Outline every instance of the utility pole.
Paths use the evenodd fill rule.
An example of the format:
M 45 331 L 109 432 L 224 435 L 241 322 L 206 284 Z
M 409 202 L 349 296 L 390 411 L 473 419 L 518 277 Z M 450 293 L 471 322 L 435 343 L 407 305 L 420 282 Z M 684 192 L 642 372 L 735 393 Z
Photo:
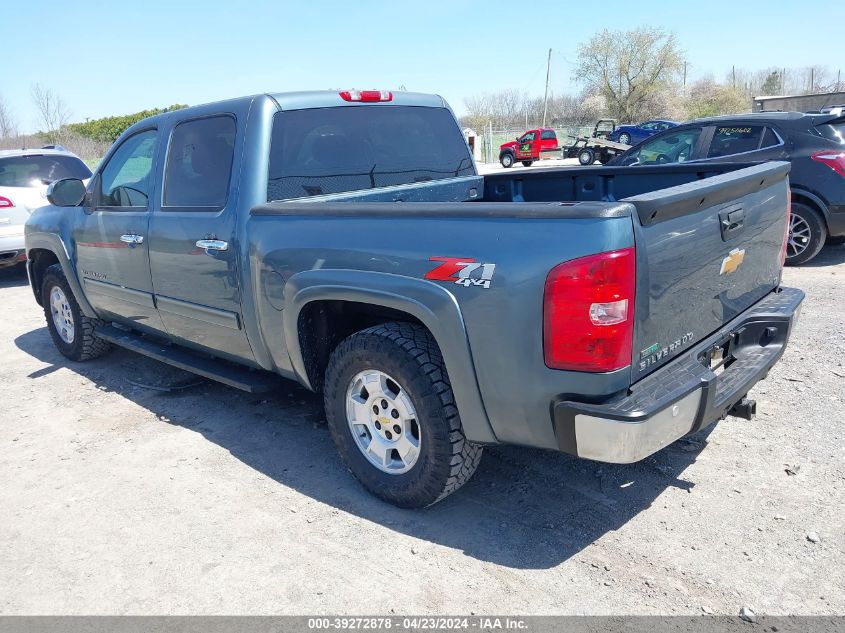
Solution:
M 807 94 L 812 94 L 814 91 L 814 67 L 810 67 L 810 89 Z
M 687 72 L 687 61 L 684 61 L 683 72 L 683 90 L 685 96 L 686 94 Z
M 735 90 L 736 86 L 736 77 L 735 66 L 736 65 L 732 66 L 732 86 Z
M 552 52 L 551 47 L 549 50 L 547 64 L 547 71 L 545 89 L 544 103 L 543 114 L 542 127 L 545 127 L 546 123 L 547 112 L 548 92 L 549 88 L 550 68 L 550 64 Z

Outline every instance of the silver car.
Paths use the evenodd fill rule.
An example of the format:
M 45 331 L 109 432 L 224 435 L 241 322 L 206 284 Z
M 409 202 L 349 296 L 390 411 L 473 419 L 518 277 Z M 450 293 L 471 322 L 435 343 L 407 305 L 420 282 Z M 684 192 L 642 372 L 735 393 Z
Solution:
M 32 210 L 47 204 L 45 196 L 48 185 L 53 181 L 65 178 L 78 178 L 85 181 L 91 176 L 91 171 L 79 157 L 67 151 L 51 149 L 0 150 L 0 268 L 14 265 L 25 260 L 24 233 L 24 225 Z

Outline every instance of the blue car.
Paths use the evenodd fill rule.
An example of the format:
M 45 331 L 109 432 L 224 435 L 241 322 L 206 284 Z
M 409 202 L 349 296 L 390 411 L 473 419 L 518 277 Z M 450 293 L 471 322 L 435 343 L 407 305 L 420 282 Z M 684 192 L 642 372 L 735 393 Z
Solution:
M 608 136 L 608 140 L 629 145 L 634 145 L 655 134 L 673 127 L 678 126 L 677 122 L 665 120 L 652 120 L 636 125 L 622 125 L 618 127 Z

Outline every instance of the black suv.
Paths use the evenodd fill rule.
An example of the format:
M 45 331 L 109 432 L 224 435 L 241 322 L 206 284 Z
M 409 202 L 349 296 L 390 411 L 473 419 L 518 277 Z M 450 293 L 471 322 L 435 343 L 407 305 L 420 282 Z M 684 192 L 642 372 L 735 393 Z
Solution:
M 684 162 L 754 162 L 774 160 L 791 160 L 790 184 L 792 195 L 792 214 L 786 263 L 792 265 L 805 263 L 817 255 L 826 242 L 845 243 L 845 116 L 829 114 L 806 114 L 794 112 L 768 112 L 707 118 L 689 122 L 652 136 L 609 162 L 609 165 L 639 165 Z

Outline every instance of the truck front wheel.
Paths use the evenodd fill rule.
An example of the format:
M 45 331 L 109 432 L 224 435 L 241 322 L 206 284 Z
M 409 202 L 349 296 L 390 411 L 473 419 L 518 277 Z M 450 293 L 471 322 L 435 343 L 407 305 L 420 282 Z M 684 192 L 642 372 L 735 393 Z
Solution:
M 514 157 L 511 153 L 507 152 L 500 156 L 500 161 L 501 165 L 505 168 L 509 168 L 513 165 L 514 161 Z
M 42 292 L 42 302 L 49 332 L 58 350 L 69 359 L 75 361 L 85 361 L 101 356 L 110 349 L 110 343 L 95 336 L 95 329 L 101 321 L 84 316 L 71 290 L 61 266 L 55 264 L 48 267 L 43 275 Z
M 420 508 L 436 503 L 461 487 L 475 471 L 482 455 L 482 447 L 465 438 L 449 380 L 439 348 L 430 333 L 421 326 L 407 323 L 388 323 L 367 329 L 349 336 L 332 353 L 325 376 L 324 399 L 328 424 L 334 441 L 345 464 L 368 490 L 384 500 L 404 508 Z

